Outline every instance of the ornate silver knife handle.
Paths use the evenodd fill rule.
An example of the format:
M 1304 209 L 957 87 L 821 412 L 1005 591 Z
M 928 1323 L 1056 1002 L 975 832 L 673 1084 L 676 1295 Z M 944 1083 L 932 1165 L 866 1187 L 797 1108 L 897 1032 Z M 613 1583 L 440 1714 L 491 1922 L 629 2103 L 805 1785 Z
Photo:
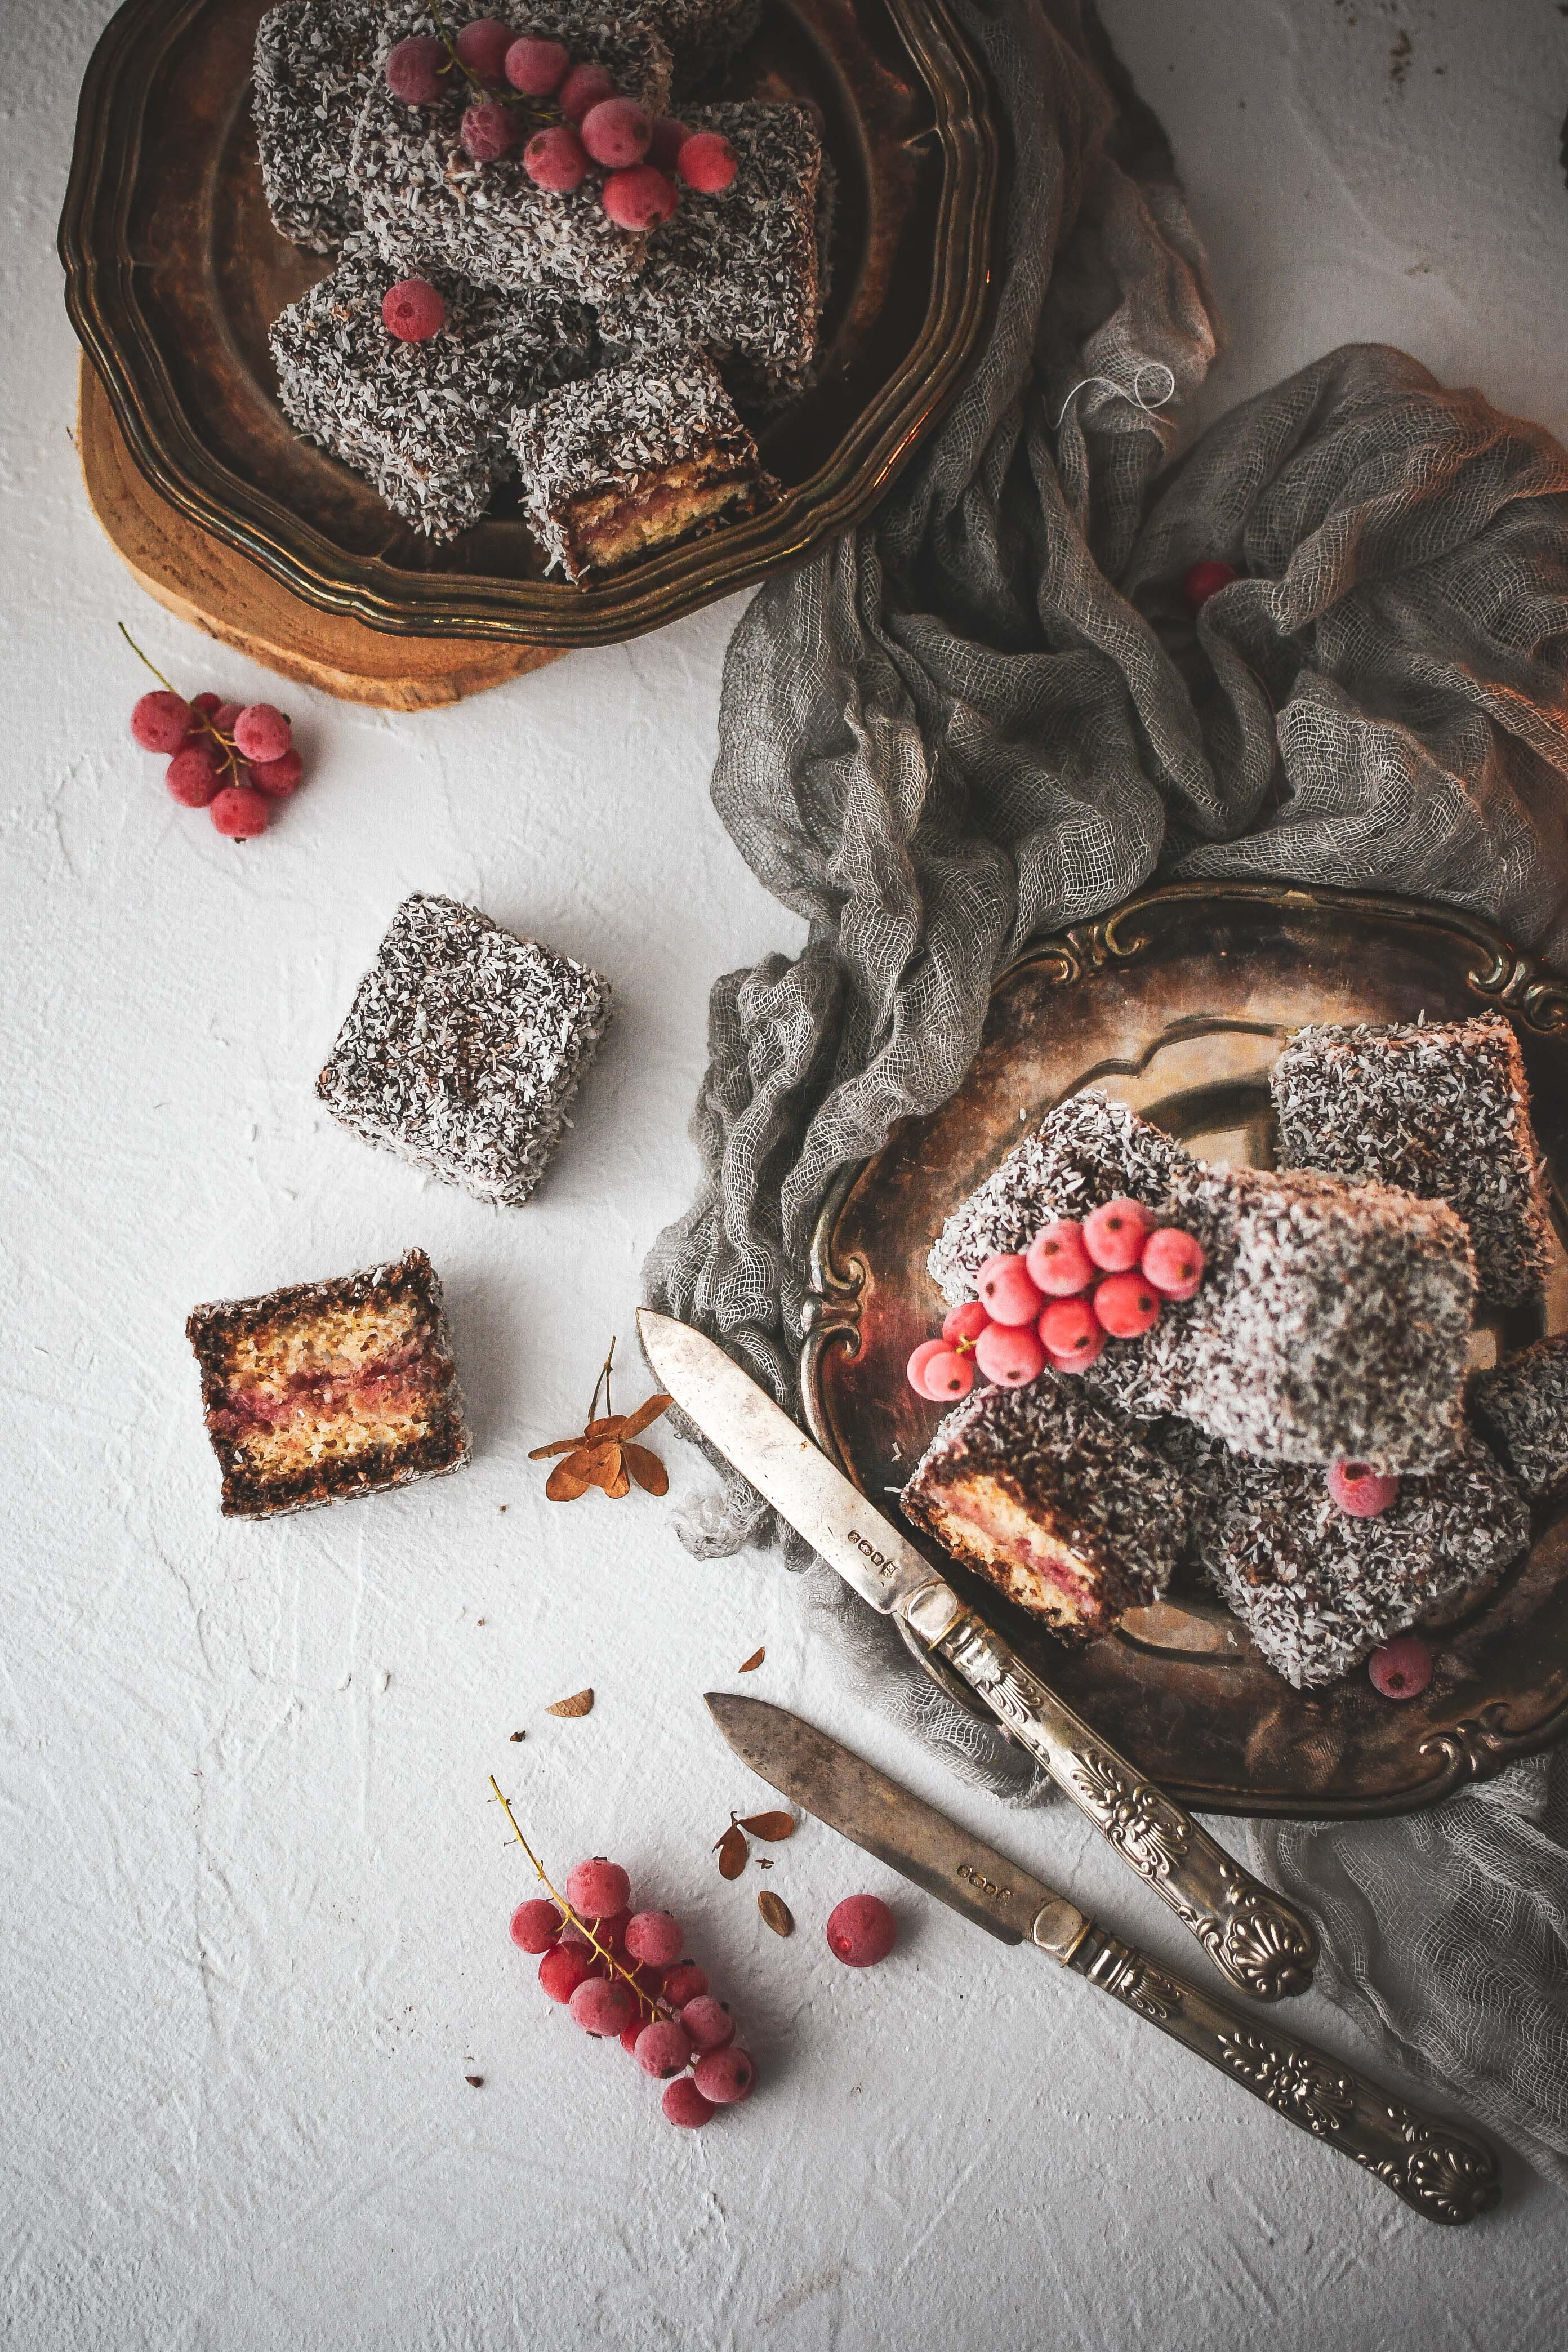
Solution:
M 1495 2207 L 1500 2195 L 1498 2159 L 1485 2142 L 1460 2127 L 1408 2107 L 1342 2062 L 1242 2014 L 1092 1925 L 1066 1959 L 1068 1965 L 1226 2074 L 1287 2120 L 1366 2168 L 1425 2219 L 1442 2224 L 1461 2225 Z M 1042 1913 L 1037 1943 L 1055 1950 L 1052 1921 Z
M 1199 1825 L 1088 1726 L 1019 1660 L 1009 1645 L 963 1604 L 946 1583 L 938 1578 L 909 1598 L 901 1611 L 910 1627 L 932 1651 L 945 1659 L 1102 1833 L 1124 1862 L 1175 1912 L 1232 1987 L 1259 2000 L 1273 2000 L 1308 1990 L 1317 1956 L 1317 1937 L 1310 1924 L 1282 1897 L 1256 1880 Z

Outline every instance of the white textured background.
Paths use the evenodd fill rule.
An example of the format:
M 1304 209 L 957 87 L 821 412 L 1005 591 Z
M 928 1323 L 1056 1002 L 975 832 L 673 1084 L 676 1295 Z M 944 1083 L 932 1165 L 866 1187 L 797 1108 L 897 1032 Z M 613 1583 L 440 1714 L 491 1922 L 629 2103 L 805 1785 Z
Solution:
M 694 1567 L 653 1502 L 545 1507 L 527 1447 L 574 1426 L 610 1333 L 628 1350 L 639 1258 L 693 1181 L 684 1126 L 700 1068 L 709 979 L 798 935 L 743 871 L 706 803 L 728 605 L 641 644 L 571 659 L 442 716 L 387 719 L 289 690 L 313 773 L 273 835 L 238 849 L 169 803 L 123 721 L 143 681 L 113 632 L 122 615 L 185 686 L 256 695 L 268 681 L 146 604 L 88 513 L 70 441 L 75 362 L 52 251 L 78 83 L 106 0 L 4 0 L 1 807 L 9 1192 L 0 1227 L 5 1437 L 0 1462 L 0 2338 L 31 2352 L 539 2346 L 1233 2347 L 1561 2345 L 1563 2205 L 1517 2162 L 1500 2218 L 1442 2235 L 1081 1986 L 986 1940 L 810 1827 L 764 1880 L 721 1886 L 707 1851 L 730 1813 L 760 1795 L 709 1729 L 699 1697 L 766 1642 L 754 1688 L 833 1727 L 1167 1953 L 1165 1917 L 1063 1817 L 1007 1819 L 854 1711 L 766 1560 Z M 1202 403 L 1206 415 L 1346 338 L 1384 338 L 1563 431 L 1568 427 L 1568 199 L 1555 153 L 1568 89 L 1568 8 L 1528 0 L 1109 0 L 1110 28 L 1171 131 L 1227 310 L 1233 347 Z M 495 1216 L 360 1145 L 319 1112 L 310 1081 L 395 904 L 413 887 L 452 892 L 605 970 L 623 1011 L 547 1191 L 523 1213 Z M 447 1278 L 479 1453 L 460 1479 L 262 1528 L 222 1524 L 182 1323 L 194 1301 L 344 1270 L 419 1242 Z M 525 1872 L 483 1799 L 494 1768 L 552 1860 L 608 1847 L 649 1897 L 675 1906 L 764 2067 L 765 2089 L 699 2137 L 663 2125 L 654 2085 L 545 2004 L 503 1933 Z M 906 1934 L 894 1961 L 861 1977 L 833 1964 L 819 1936 L 830 1902 L 864 1885 L 894 1895 Z M 752 1895 L 769 1882 L 795 1905 L 802 1932 L 784 1945 L 759 1927 Z M 593 1717 L 552 1723 L 543 1705 L 591 1681 Z M 1303 2028 L 1352 2047 L 1319 2001 Z

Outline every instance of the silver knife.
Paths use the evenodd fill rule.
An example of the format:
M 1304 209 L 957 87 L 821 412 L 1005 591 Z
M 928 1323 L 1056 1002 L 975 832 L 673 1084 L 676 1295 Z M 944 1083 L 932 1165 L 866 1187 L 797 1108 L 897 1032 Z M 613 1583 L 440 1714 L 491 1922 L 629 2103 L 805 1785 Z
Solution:
M 1356 2160 L 1428 2221 L 1459 2225 L 1491 2209 L 1500 2197 L 1497 2157 L 1473 2132 L 1412 2109 L 1343 2062 L 1239 2012 L 1108 1933 L 1061 1895 L 815 1728 L 781 1708 L 751 1697 L 710 1693 L 706 1704 L 731 1749 L 772 1787 L 1007 1945 L 1028 1942 L 1107 1992 L 1325 2145 Z
M 948 1663 L 1090 1821 L 1121 1858 L 1176 1913 L 1233 1988 L 1268 2001 L 1307 1990 L 1318 1953 L 1314 1929 L 1285 1899 L 1256 1880 L 1195 1822 L 1088 1725 L 1045 1684 L 743 1370 L 709 1338 L 673 1319 L 644 1308 L 637 1318 L 645 1350 L 660 1383 L 718 1448 L 871 1608 L 903 1621 L 927 1648 Z

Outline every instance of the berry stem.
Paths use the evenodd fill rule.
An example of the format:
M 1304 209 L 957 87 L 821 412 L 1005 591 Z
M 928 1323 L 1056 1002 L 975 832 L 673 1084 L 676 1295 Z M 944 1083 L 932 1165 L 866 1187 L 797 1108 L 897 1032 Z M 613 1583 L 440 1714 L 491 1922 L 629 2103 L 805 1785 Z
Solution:
M 605 1412 L 606 1417 L 613 1415 L 613 1405 L 611 1396 L 611 1374 L 616 1341 L 613 1337 L 608 1353 L 600 1371 L 584 1424 L 584 1432 L 591 1425 L 597 1414 L 601 1388 L 604 1393 Z
M 563 1917 L 581 1931 L 595 1952 L 605 1961 L 612 1972 L 623 1979 L 651 2020 L 660 2017 L 673 2019 L 677 2012 L 660 1999 L 647 1993 L 599 1940 L 591 1923 L 582 1917 L 554 1886 L 516 1821 L 509 1800 L 503 1795 L 493 1774 L 489 1778 L 495 1801 L 500 1803 L 518 1843 Z
M 120 622 L 118 625 L 121 634 L 143 665 L 160 682 L 168 692 L 178 696 L 178 692 L 163 674 L 150 659 L 132 637 L 123 622 Z M 186 698 L 177 697 L 183 701 Z
M 469 68 L 458 52 L 439 0 L 428 0 L 437 33 L 447 49 L 450 66 L 462 74 L 479 102 L 484 102 L 490 95 L 476 73 Z

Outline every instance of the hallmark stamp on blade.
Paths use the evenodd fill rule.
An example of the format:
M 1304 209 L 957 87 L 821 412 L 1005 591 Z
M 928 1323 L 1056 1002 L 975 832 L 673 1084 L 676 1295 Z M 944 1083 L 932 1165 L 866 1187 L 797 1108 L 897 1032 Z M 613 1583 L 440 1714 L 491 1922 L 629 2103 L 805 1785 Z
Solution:
M 1014 1891 L 1010 1886 L 1000 1886 L 966 1863 L 957 1865 L 956 1875 L 986 1896 L 998 1902 L 1011 1900 Z
M 884 1553 L 855 1528 L 851 1527 L 848 1530 L 848 1538 L 872 1564 L 884 1580 L 898 1572 L 900 1563 Z

